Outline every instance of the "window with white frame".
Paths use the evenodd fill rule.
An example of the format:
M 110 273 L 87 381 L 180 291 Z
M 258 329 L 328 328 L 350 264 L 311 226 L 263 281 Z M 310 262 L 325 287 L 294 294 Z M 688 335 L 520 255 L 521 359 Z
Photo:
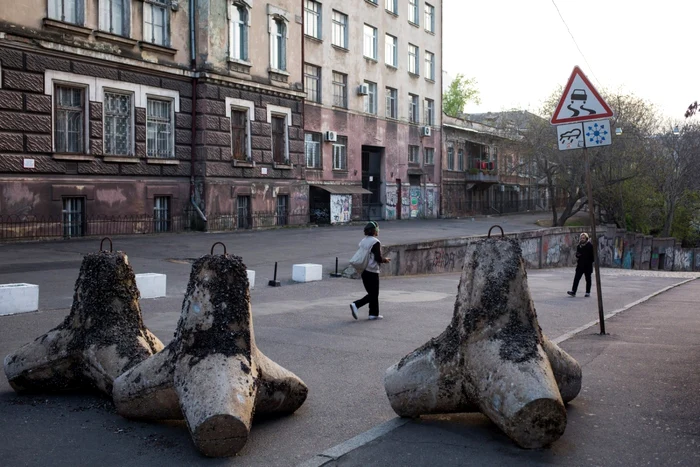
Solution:
M 305 0 L 304 7 L 304 12 L 305 16 L 304 21 L 304 31 L 305 35 L 320 39 L 322 38 L 321 17 L 322 19 L 322 8 L 321 3 L 313 0 Z
M 173 102 L 170 100 L 147 98 L 147 117 L 146 121 L 147 131 L 147 156 L 155 158 L 174 158 L 173 109 Z
M 321 103 L 321 68 L 317 66 L 309 64 L 304 64 L 304 82 L 308 101 L 317 103 Z
M 105 91 L 103 99 L 104 125 L 104 154 L 109 155 L 118 156 L 133 155 L 132 143 L 133 137 L 132 94 L 117 92 Z
M 273 161 L 278 164 L 288 164 L 289 160 L 287 152 L 287 119 L 286 115 L 277 115 L 273 114 L 271 117 L 272 133 L 272 143 Z
M 398 119 L 398 92 L 396 88 L 386 87 L 386 118 Z
M 398 38 L 389 34 L 385 34 L 385 63 L 393 67 L 398 67 Z
M 417 75 L 419 74 L 419 50 L 418 46 L 409 43 L 408 48 L 408 72 Z
M 424 148 L 424 164 L 427 165 L 434 165 L 434 148 Z
M 321 168 L 321 164 L 322 160 L 321 155 L 321 145 L 322 137 L 320 133 L 313 133 L 307 132 L 305 135 L 305 144 L 306 164 L 308 168 Z
M 419 146 L 415 145 L 409 145 L 408 150 L 408 162 L 411 163 L 415 163 L 415 164 L 419 163 Z
M 48 17 L 55 20 L 80 25 L 84 25 L 84 0 L 48 0 Z
M 419 123 L 419 97 L 413 94 L 409 94 L 409 123 Z
M 345 14 L 335 10 L 333 10 L 332 21 L 332 44 L 341 48 L 348 49 L 348 16 Z
M 408 18 L 409 22 L 419 26 L 419 23 L 418 0 L 408 0 Z
M 129 37 L 130 33 L 131 5 L 131 0 L 100 0 L 99 5 L 99 29 L 117 35 Z
M 425 30 L 434 34 L 435 30 L 435 7 L 427 3 L 425 5 L 425 19 L 424 17 L 425 25 Z
M 435 81 L 435 57 L 433 53 L 426 51 L 425 54 L 425 71 L 426 79 L 430 80 Z
M 430 126 L 434 125 L 435 107 L 434 100 L 425 98 L 424 101 L 424 121 L 425 125 Z
M 378 4 L 378 0 L 366 0 L 369 1 L 369 2 L 374 4 L 376 5 Z
M 247 5 L 237 2 L 233 2 L 230 7 L 230 58 L 243 61 L 248 61 L 249 12 Z
M 398 0 L 385 0 L 385 9 L 390 12 L 394 14 L 398 14 Z
M 270 35 L 271 51 L 270 58 L 271 56 L 271 68 L 277 70 L 286 71 L 286 33 L 287 29 L 285 21 L 280 18 L 275 18 L 272 22 Z
M 364 112 L 371 114 L 377 114 L 377 84 L 369 81 L 364 82 L 367 86 L 368 90 L 368 94 L 364 96 Z
M 244 161 L 251 161 L 251 155 L 249 151 L 249 109 L 231 107 L 231 118 L 232 154 L 233 160 Z
M 377 60 L 377 30 L 375 27 L 365 24 L 364 29 L 363 55 L 374 60 Z
M 347 108 L 347 74 L 340 73 L 333 70 L 333 105 L 338 107 Z
M 163 46 L 169 46 L 170 42 L 169 25 L 170 18 L 169 7 L 169 0 L 145 0 L 143 6 L 144 27 L 143 36 L 143 41 Z
M 54 150 L 58 153 L 85 153 L 85 88 L 60 85 L 56 85 L 54 92 L 55 105 L 54 108 Z
M 337 136 L 337 142 L 333 143 L 332 147 L 333 151 L 333 170 L 347 170 L 347 136 Z

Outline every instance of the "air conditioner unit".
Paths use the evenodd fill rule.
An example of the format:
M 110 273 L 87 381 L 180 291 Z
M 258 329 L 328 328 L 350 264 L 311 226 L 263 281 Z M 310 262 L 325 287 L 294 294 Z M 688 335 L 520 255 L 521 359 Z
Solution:
M 432 130 L 430 126 L 425 126 L 423 127 L 422 128 L 422 136 L 428 137 L 431 136 L 432 133 L 431 132 Z
M 360 95 L 368 95 L 369 93 L 369 86 L 366 84 L 361 84 L 357 89 L 357 94 Z
M 337 142 L 337 132 L 333 131 L 327 131 L 325 134 L 325 141 L 332 142 Z

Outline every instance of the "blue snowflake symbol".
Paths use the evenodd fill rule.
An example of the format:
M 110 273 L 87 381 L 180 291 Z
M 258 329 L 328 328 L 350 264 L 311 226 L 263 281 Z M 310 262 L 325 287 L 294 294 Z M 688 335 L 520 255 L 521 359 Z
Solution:
M 589 142 L 594 142 L 597 146 L 601 144 L 607 140 L 607 135 L 610 133 L 605 129 L 605 125 L 603 124 L 594 123 L 593 125 L 589 125 L 585 136 L 589 138 Z

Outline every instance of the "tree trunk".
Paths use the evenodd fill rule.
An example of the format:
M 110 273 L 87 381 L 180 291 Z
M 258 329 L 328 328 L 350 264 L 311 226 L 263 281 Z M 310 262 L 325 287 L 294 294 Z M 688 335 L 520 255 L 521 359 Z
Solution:
M 663 237 L 669 237 L 673 221 L 675 208 L 675 204 L 673 201 L 669 201 L 668 205 L 668 209 L 665 218 L 664 226 L 661 235 Z
M 552 227 L 557 227 L 557 210 L 556 205 L 555 190 L 552 182 L 551 177 L 547 177 L 547 189 L 549 193 L 550 197 L 550 205 L 552 212 Z

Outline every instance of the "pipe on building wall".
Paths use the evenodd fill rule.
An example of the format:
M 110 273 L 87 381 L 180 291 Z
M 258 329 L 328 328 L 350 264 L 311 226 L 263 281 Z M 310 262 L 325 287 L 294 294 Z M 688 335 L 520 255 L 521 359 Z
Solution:
M 193 75 L 192 80 L 191 131 L 191 167 L 190 190 L 190 202 L 200 217 L 205 223 L 208 222 L 206 215 L 202 211 L 195 199 L 196 188 L 195 179 L 196 143 L 196 118 L 197 80 L 195 22 L 195 0 L 189 0 L 190 12 L 190 39 L 191 61 L 191 67 Z

